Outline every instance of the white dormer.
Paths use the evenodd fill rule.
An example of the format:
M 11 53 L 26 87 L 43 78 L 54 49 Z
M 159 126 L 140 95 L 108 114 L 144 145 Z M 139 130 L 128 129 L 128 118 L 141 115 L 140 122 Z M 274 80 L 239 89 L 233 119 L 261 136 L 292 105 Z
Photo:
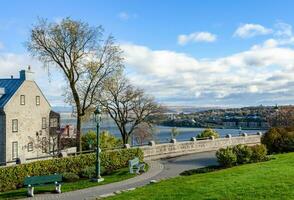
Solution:
M 0 88 L 0 99 L 5 93 L 5 88 Z

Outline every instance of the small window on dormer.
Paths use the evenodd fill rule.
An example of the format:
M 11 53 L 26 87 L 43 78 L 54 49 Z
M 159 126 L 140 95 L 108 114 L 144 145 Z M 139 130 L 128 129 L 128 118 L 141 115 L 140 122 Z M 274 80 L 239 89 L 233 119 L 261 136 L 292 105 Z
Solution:
M 21 95 L 20 98 L 20 105 L 25 105 L 25 95 Z
M 36 105 L 40 105 L 40 96 L 36 96 Z

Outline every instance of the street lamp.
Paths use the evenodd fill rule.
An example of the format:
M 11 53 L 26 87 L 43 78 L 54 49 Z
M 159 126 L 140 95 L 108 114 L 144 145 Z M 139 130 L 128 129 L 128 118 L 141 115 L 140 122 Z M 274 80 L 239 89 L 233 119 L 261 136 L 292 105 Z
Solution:
M 99 133 L 101 118 L 101 111 L 98 105 L 95 111 L 94 110 L 94 114 L 96 125 L 96 164 L 95 173 L 96 171 L 95 178 L 94 177 L 93 181 L 98 182 L 102 182 L 104 179 L 101 177 L 100 172 L 100 159 L 99 155 L 101 150 L 100 151 L 99 144 Z
M 275 125 L 277 128 L 278 124 L 278 116 L 279 108 L 277 104 L 276 104 L 274 108 L 276 117 L 274 118 L 276 118 L 275 121 L 276 119 Z

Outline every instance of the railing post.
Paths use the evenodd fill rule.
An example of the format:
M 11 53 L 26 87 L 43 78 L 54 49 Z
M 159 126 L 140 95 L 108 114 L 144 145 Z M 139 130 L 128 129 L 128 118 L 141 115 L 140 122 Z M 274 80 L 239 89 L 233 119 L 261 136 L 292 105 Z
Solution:
M 257 135 L 262 136 L 263 134 L 263 133 L 259 131 L 258 133 L 257 131 Z
M 227 138 L 231 139 L 232 137 L 232 135 L 231 134 L 227 134 L 226 137 Z
M 155 141 L 151 140 L 153 141 L 149 141 L 148 145 L 151 146 L 155 146 L 156 145 Z
M 175 143 L 177 142 L 176 139 L 171 139 L 170 143 L 176 144 Z

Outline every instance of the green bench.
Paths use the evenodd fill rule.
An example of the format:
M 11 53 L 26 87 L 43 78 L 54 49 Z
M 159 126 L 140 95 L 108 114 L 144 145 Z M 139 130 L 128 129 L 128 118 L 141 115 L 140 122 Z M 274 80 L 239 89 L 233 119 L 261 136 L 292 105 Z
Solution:
M 25 178 L 24 183 L 23 185 L 27 187 L 28 188 L 28 192 L 27 195 L 31 197 L 35 196 L 34 195 L 34 188 L 35 186 L 48 185 L 55 185 L 55 192 L 57 193 L 61 193 L 61 189 L 62 175 L 56 174 L 52 175 L 40 176 L 29 176 Z
M 144 163 L 140 163 L 140 162 L 138 157 L 133 158 L 135 159 L 129 160 L 129 171 L 132 175 L 134 173 L 134 169 L 136 169 L 136 173 L 139 174 L 140 170 L 144 171 L 145 173 L 145 165 Z

